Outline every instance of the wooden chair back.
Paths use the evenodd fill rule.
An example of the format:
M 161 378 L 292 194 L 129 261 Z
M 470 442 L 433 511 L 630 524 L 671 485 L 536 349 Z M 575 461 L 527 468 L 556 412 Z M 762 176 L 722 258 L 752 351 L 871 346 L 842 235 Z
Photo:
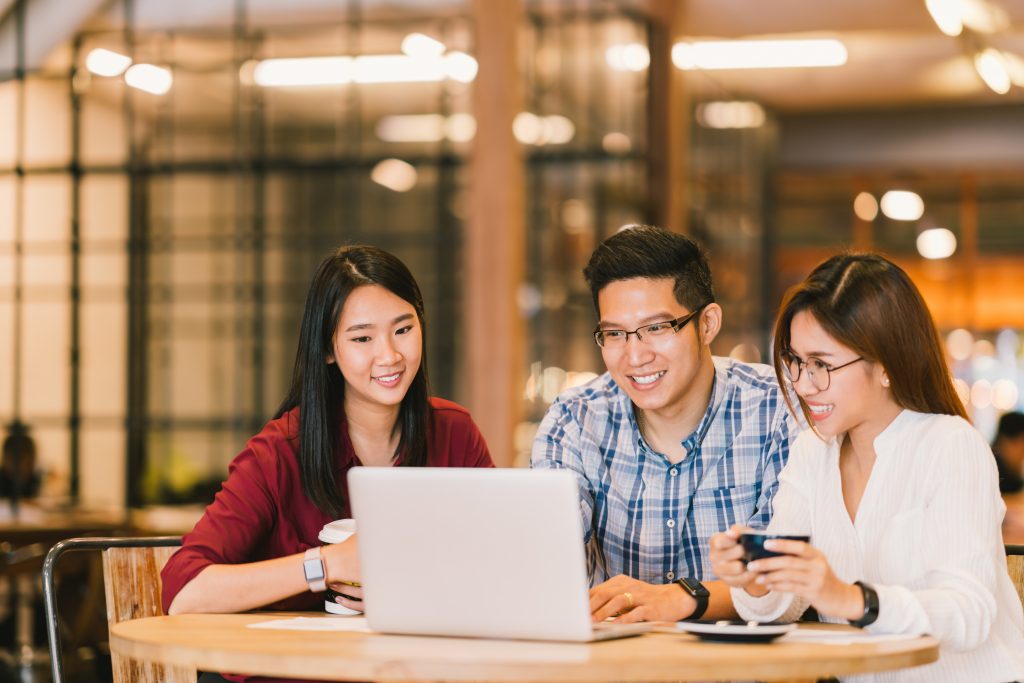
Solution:
M 162 615 L 160 572 L 177 547 L 112 547 L 103 551 L 103 567 L 108 626 L 131 619 Z M 114 683 L 195 683 L 197 674 L 195 670 L 136 661 L 111 652 Z
M 1024 545 L 1006 545 L 1008 571 L 1011 579 L 1016 589 L 1019 598 L 1024 604 Z

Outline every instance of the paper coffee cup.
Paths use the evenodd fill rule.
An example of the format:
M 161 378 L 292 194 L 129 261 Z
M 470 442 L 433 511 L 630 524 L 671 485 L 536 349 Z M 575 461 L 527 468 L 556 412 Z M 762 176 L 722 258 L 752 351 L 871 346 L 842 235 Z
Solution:
M 319 540 L 326 544 L 340 543 L 346 540 L 356 532 L 355 519 L 342 519 L 333 521 L 324 526 L 318 536 Z M 340 615 L 359 615 L 363 612 L 350 609 L 334 601 L 335 592 L 328 588 L 325 603 L 325 610 L 330 613 Z

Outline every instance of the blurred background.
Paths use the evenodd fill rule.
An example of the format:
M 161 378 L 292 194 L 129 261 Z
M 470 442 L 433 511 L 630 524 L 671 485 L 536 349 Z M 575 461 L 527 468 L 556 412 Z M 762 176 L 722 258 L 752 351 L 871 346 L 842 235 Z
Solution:
M 978 427 L 991 438 L 998 415 L 1021 405 L 1024 301 L 1024 0 L 660 1 L 123 0 L 1 0 L 0 5 L 0 418 L 5 434 L 27 429 L 34 441 L 41 495 L 97 508 L 209 502 L 231 459 L 272 414 L 287 387 L 306 285 L 317 262 L 338 244 L 368 242 L 395 252 L 410 266 L 427 296 L 430 371 L 434 392 L 469 406 L 501 464 L 522 464 L 539 419 L 556 393 L 604 370 L 590 333 L 596 319 L 580 272 L 596 242 L 631 222 L 655 223 L 692 234 L 709 248 L 726 323 L 714 352 L 752 361 L 765 359 L 771 322 L 783 290 L 841 247 L 882 250 L 904 266 L 924 293 L 945 337 L 959 388 Z
M 1000 414 L 1021 408 L 1024 356 L 1024 0 L 773 0 L 175 0 L 0 0 L 0 431 L 4 436 L 0 521 L 0 674 L 18 669 L 21 681 L 43 680 L 35 587 L 41 554 L 55 539 L 96 530 L 182 533 L 190 527 L 226 475 L 226 464 L 274 412 L 288 384 L 305 291 L 315 265 L 338 245 L 366 242 L 394 252 L 409 265 L 426 295 L 430 373 L 434 392 L 469 407 L 500 465 L 523 465 L 538 422 L 557 393 L 604 371 L 591 334 L 596 318 L 580 272 L 597 242 L 630 223 L 653 223 L 692 235 L 708 247 L 726 323 L 713 351 L 748 361 L 765 361 L 771 324 L 782 293 L 828 255 L 845 248 L 880 250 L 900 263 L 923 291 L 946 343 L 959 390 L 977 427 L 991 440 Z M 75 680 L 102 680 L 102 609 L 95 565 L 67 568 L 75 622 L 62 625 L 69 648 L 79 654 Z

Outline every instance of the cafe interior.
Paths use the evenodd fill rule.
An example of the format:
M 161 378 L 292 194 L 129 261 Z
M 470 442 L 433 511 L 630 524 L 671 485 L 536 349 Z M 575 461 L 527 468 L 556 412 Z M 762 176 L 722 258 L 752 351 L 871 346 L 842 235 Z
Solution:
M 288 388 L 305 292 L 316 264 L 338 245 L 369 243 L 400 256 L 425 294 L 431 390 L 469 408 L 500 467 L 525 467 L 539 422 L 557 394 L 603 373 L 592 300 L 580 273 L 596 244 L 628 224 L 654 224 L 693 236 L 707 248 L 725 321 L 712 352 L 749 362 L 770 362 L 770 331 L 782 294 L 826 257 L 843 249 L 882 251 L 905 269 L 924 295 L 944 341 L 955 384 L 974 425 L 991 442 L 1000 416 L 1024 405 L 1024 0 L 837 0 L 833 2 L 692 0 L 0 0 L 0 435 L 5 439 L 0 527 L 0 680 L 51 681 L 39 572 L 48 548 L 70 536 L 181 536 L 217 493 L 231 460 L 273 414 Z M 67 681 L 111 680 L 99 560 L 84 555 L 68 559 L 55 574 Z M 1007 493 L 1006 543 L 1024 543 L 1024 497 Z

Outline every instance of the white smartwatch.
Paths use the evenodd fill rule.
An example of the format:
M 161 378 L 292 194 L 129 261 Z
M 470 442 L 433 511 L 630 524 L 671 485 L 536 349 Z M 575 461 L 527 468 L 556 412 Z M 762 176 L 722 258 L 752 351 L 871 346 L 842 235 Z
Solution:
M 309 549 L 305 552 L 303 563 L 303 568 L 305 579 L 309 587 L 312 592 L 322 592 L 326 590 L 326 569 L 323 561 L 321 557 L 321 546 L 316 546 Z

